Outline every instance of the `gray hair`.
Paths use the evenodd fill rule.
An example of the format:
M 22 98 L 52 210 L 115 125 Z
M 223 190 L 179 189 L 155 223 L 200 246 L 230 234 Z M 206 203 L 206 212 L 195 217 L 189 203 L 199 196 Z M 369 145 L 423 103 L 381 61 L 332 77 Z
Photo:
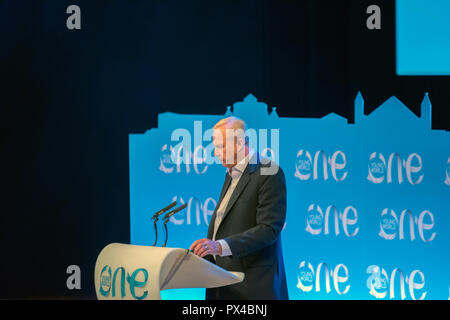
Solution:
M 225 126 L 226 129 L 230 129 L 233 130 L 233 134 L 238 137 L 242 134 L 245 145 L 248 146 L 249 142 L 249 139 L 246 133 L 247 128 L 245 122 L 241 119 L 237 117 L 231 116 L 233 117 L 228 117 L 220 120 L 214 125 L 213 129 L 218 129 Z

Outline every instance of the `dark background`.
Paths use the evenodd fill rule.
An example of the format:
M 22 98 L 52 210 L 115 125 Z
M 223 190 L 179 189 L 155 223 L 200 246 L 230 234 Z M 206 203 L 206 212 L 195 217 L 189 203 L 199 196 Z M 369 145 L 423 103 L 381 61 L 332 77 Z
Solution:
M 95 298 L 93 276 L 96 258 L 103 247 L 112 242 L 129 243 L 128 133 L 141 133 L 157 125 L 157 114 L 166 111 L 182 113 L 223 114 L 228 106 L 251 93 L 270 106 L 276 106 L 280 117 L 321 117 L 332 111 L 353 121 L 353 100 L 360 89 L 365 100 L 367 114 L 394 94 L 418 116 L 424 92 L 429 92 L 433 108 L 433 129 L 449 129 L 450 77 L 400 77 L 395 75 L 395 1 L 355 0 L 262 1 L 258 0 L 200 1 L 136 0 L 124 1 L 100 0 L 80 1 L 72 0 L 36 1 L 0 0 L 0 124 L 0 154 L 1 176 L 0 221 L 1 275 L 0 298 Z M 371 3 L 381 7 L 381 30 L 366 29 L 366 9 Z M 66 268 L 73 264 L 80 266 L 82 279 L 81 290 L 68 290 Z M 66 9 L 71 3 L 81 7 L 81 30 L 68 30 Z

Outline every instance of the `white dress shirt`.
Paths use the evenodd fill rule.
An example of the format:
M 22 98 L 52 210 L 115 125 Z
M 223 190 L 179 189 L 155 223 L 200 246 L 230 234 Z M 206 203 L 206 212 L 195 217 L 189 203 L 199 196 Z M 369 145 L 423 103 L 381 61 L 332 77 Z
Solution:
M 231 181 L 227 191 L 222 200 L 217 211 L 214 225 L 214 230 L 212 240 L 215 240 L 216 233 L 219 227 L 226 209 L 229 201 L 242 175 L 248 164 L 249 160 L 252 156 L 254 152 L 249 152 L 249 154 L 232 168 L 231 169 Z M 219 256 L 228 256 L 232 255 L 231 250 L 227 242 L 223 239 L 217 240 L 220 244 L 222 248 L 222 252 Z M 215 260 L 215 254 L 214 257 Z

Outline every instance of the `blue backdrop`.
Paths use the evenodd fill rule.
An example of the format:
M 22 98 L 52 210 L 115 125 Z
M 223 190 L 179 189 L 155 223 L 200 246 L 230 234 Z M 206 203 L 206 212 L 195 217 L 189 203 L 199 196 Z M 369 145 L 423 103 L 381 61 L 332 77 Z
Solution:
M 365 115 L 363 96 L 358 92 L 355 101 L 355 122 L 350 124 L 345 118 L 333 113 L 321 118 L 284 118 L 277 115 L 276 107 L 269 107 L 250 94 L 241 101 L 224 108 L 224 114 L 211 115 L 163 113 L 158 115 L 158 128 L 153 128 L 142 134 L 129 134 L 130 178 L 130 223 L 132 244 L 151 245 L 155 238 L 151 215 L 174 200 L 188 204 L 187 209 L 173 216 L 169 224 L 169 247 L 188 248 L 195 239 L 204 238 L 222 186 L 225 170 L 220 164 L 213 163 L 210 135 L 210 129 L 221 118 L 231 115 L 243 118 L 259 135 L 256 145 L 258 151 L 278 162 L 285 172 L 288 192 L 287 220 L 282 233 L 285 262 L 290 299 L 445 299 L 449 298 L 450 278 L 448 271 L 450 253 L 448 249 L 450 217 L 450 136 L 448 131 L 431 129 L 431 103 L 427 93 L 424 97 L 419 118 L 395 97 L 391 97 L 369 114 Z M 164 299 L 204 299 L 204 289 L 178 289 L 161 292 Z M 159 246 L 163 234 L 160 229 Z

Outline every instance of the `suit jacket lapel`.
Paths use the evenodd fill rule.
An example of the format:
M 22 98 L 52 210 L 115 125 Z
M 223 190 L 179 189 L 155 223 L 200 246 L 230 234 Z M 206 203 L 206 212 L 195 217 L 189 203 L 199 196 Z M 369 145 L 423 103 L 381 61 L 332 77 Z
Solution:
M 228 189 L 231 183 L 231 177 L 227 172 L 226 176 L 219 199 L 219 200 L 215 209 L 214 213 L 216 212 L 220 204 Z
M 229 174 L 227 172 L 225 179 L 221 192 L 220 196 L 212 216 L 209 225 L 207 238 L 210 238 L 211 240 L 213 233 L 214 229 L 214 225 L 216 216 L 216 213 L 220 205 L 220 204 L 228 189 L 232 179 L 231 178 Z
M 222 220 L 223 221 L 244 189 L 248 183 L 250 179 L 249 173 L 248 170 L 245 170 L 240 179 L 236 187 L 231 196 L 224 213 Z
M 258 153 L 255 153 L 252 158 L 249 162 L 240 179 L 236 187 L 231 196 L 224 213 L 221 223 L 221 226 L 224 220 L 228 214 L 232 207 L 239 197 L 243 190 L 244 190 L 250 179 L 250 175 L 257 169 L 260 164 L 260 157 Z M 213 234 L 214 230 L 214 225 L 216 217 L 216 213 L 219 207 L 221 202 L 227 191 L 232 180 L 230 175 L 226 173 L 226 178 L 221 192 L 220 197 L 210 221 L 208 231 L 207 238 L 212 239 Z M 256 159 L 253 158 L 256 157 Z
M 247 185 L 251 177 L 251 175 L 257 168 L 260 164 L 259 160 L 259 156 L 256 152 L 255 157 L 256 155 L 256 163 L 252 162 L 248 164 L 241 177 L 236 187 L 231 196 L 226 208 L 223 216 L 222 221 L 223 222 L 233 206 Z

